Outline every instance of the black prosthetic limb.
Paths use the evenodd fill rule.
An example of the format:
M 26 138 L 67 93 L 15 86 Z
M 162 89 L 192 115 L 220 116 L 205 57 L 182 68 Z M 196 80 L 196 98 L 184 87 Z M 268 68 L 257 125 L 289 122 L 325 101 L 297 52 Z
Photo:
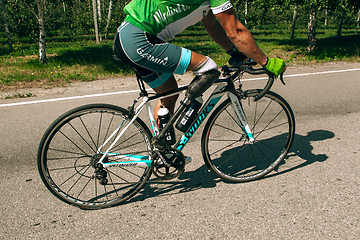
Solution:
M 217 80 L 221 73 L 217 70 L 213 69 L 203 73 L 202 75 L 196 76 L 193 80 L 189 85 L 185 95 L 189 100 L 192 100 L 200 96 Z

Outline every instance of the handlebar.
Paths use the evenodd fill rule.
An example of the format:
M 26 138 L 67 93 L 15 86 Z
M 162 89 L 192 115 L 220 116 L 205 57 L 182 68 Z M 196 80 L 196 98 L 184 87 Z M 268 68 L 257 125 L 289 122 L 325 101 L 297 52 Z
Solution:
M 222 69 L 226 75 L 226 73 L 236 72 L 232 75 L 233 80 L 234 79 L 238 76 L 240 72 L 245 72 L 250 74 L 255 75 L 267 74 L 269 78 L 265 86 L 258 94 L 253 97 L 254 101 L 258 101 L 260 99 L 269 91 L 273 84 L 274 83 L 275 75 L 264 68 L 253 68 L 253 65 L 256 65 L 256 62 L 251 61 L 245 61 L 245 63 L 240 65 L 228 66 L 224 65 Z M 283 80 L 283 73 L 281 73 L 280 76 L 280 80 L 281 80 L 283 84 L 285 84 Z

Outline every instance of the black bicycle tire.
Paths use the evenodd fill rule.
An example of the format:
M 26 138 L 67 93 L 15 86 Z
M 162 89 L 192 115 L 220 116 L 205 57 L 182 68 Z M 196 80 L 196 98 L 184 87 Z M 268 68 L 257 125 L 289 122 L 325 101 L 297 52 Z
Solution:
M 58 187 L 54 183 L 47 169 L 47 160 L 46 156 L 49 145 L 55 135 L 59 130 L 63 126 L 83 112 L 88 111 L 99 111 L 97 110 L 115 112 L 118 114 L 125 116 L 129 116 L 128 110 L 114 105 L 106 104 L 88 104 L 73 109 L 65 113 L 56 119 L 48 128 L 41 139 L 38 150 L 37 161 L 38 171 L 43 182 L 49 191 L 60 200 L 71 205 L 74 205 L 82 209 L 98 209 L 110 207 L 118 205 L 128 200 L 141 190 L 144 185 L 151 175 L 153 169 L 149 168 L 145 169 L 138 183 L 134 185 L 134 187 L 125 194 L 120 197 L 107 202 L 99 203 L 80 201 L 72 196 L 69 196 Z M 151 136 L 152 136 L 148 128 L 140 118 L 136 118 L 134 122 L 136 127 L 144 131 L 143 132 L 144 136 L 148 138 L 147 144 L 150 144 Z
M 213 162 L 210 156 L 208 143 L 212 128 L 215 122 L 224 110 L 231 104 L 231 100 L 228 98 L 216 108 L 209 118 L 204 128 L 201 141 L 201 147 L 203 158 L 207 166 L 211 171 L 214 174 L 219 177 L 226 182 L 246 182 L 256 180 L 263 177 L 279 166 L 287 154 L 292 144 L 294 138 L 295 132 L 295 118 L 292 110 L 290 106 L 286 101 L 286 100 L 279 95 L 270 91 L 262 97 L 265 99 L 271 99 L 278 103 L 284 111 L 287 117 L 289 124 L 288 134 L 289 134 L 283 149 L 279 157 L 267 167 L 264 170 L 252 175 L 242 177 L 238 177 L 232 176 L 227 173 L 222 172 L 218 167 L 214 166 Z M 251 98 L 257 94 L 260 90 L 254 89 L 252 90 L 247 90 L 244 94 L 247 98 Z M 245 148 L 241 147 L 240 151 Z M 222 133 L 223 135 L 226 133 Z

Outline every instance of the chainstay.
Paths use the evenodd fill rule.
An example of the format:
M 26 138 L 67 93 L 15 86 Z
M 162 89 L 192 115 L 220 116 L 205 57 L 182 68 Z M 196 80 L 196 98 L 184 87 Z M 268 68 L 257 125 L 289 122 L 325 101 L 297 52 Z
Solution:
M 188 182 L 192 180 L 179 180 L 175 181 L 177 180 L 172 181 L 163 179 L 164 180 L 160 179 L 152 179 L 154 180 L 143 181 L 146 183 L 154 183 L 161 182 L 165 183 L 164 182 L 173 183 L 177 183 Z M 127 184 L 137 184 L 140 182 L 127 182 Z M 110 185 L 112 184 L 108 184 L 106 185 Z

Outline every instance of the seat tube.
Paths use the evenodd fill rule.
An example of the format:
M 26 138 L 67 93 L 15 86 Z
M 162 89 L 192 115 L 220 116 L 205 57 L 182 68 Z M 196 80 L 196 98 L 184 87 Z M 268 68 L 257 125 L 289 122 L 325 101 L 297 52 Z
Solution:
M 236 120 L 237 120 L 239 125 L 243 131 L 247 134 L 250 143 L 254 143 L 255 140 L 253 135 L 251 132 L 251 130 L 241 104 L 237 96 L 232 93 L 229 93 L 228 96 L 230 98 L 231 102 L 232 108 L 236 115 Z
M 155 136 L 159 135 L 159 129 L 156 121 L 155 118 L 152 107 L 151 108 L 151 103 L 149 102 L 147 103 L 146 104 L 146 108 L 148 113 L 149 119 L 152 129 L 154 136 Z

